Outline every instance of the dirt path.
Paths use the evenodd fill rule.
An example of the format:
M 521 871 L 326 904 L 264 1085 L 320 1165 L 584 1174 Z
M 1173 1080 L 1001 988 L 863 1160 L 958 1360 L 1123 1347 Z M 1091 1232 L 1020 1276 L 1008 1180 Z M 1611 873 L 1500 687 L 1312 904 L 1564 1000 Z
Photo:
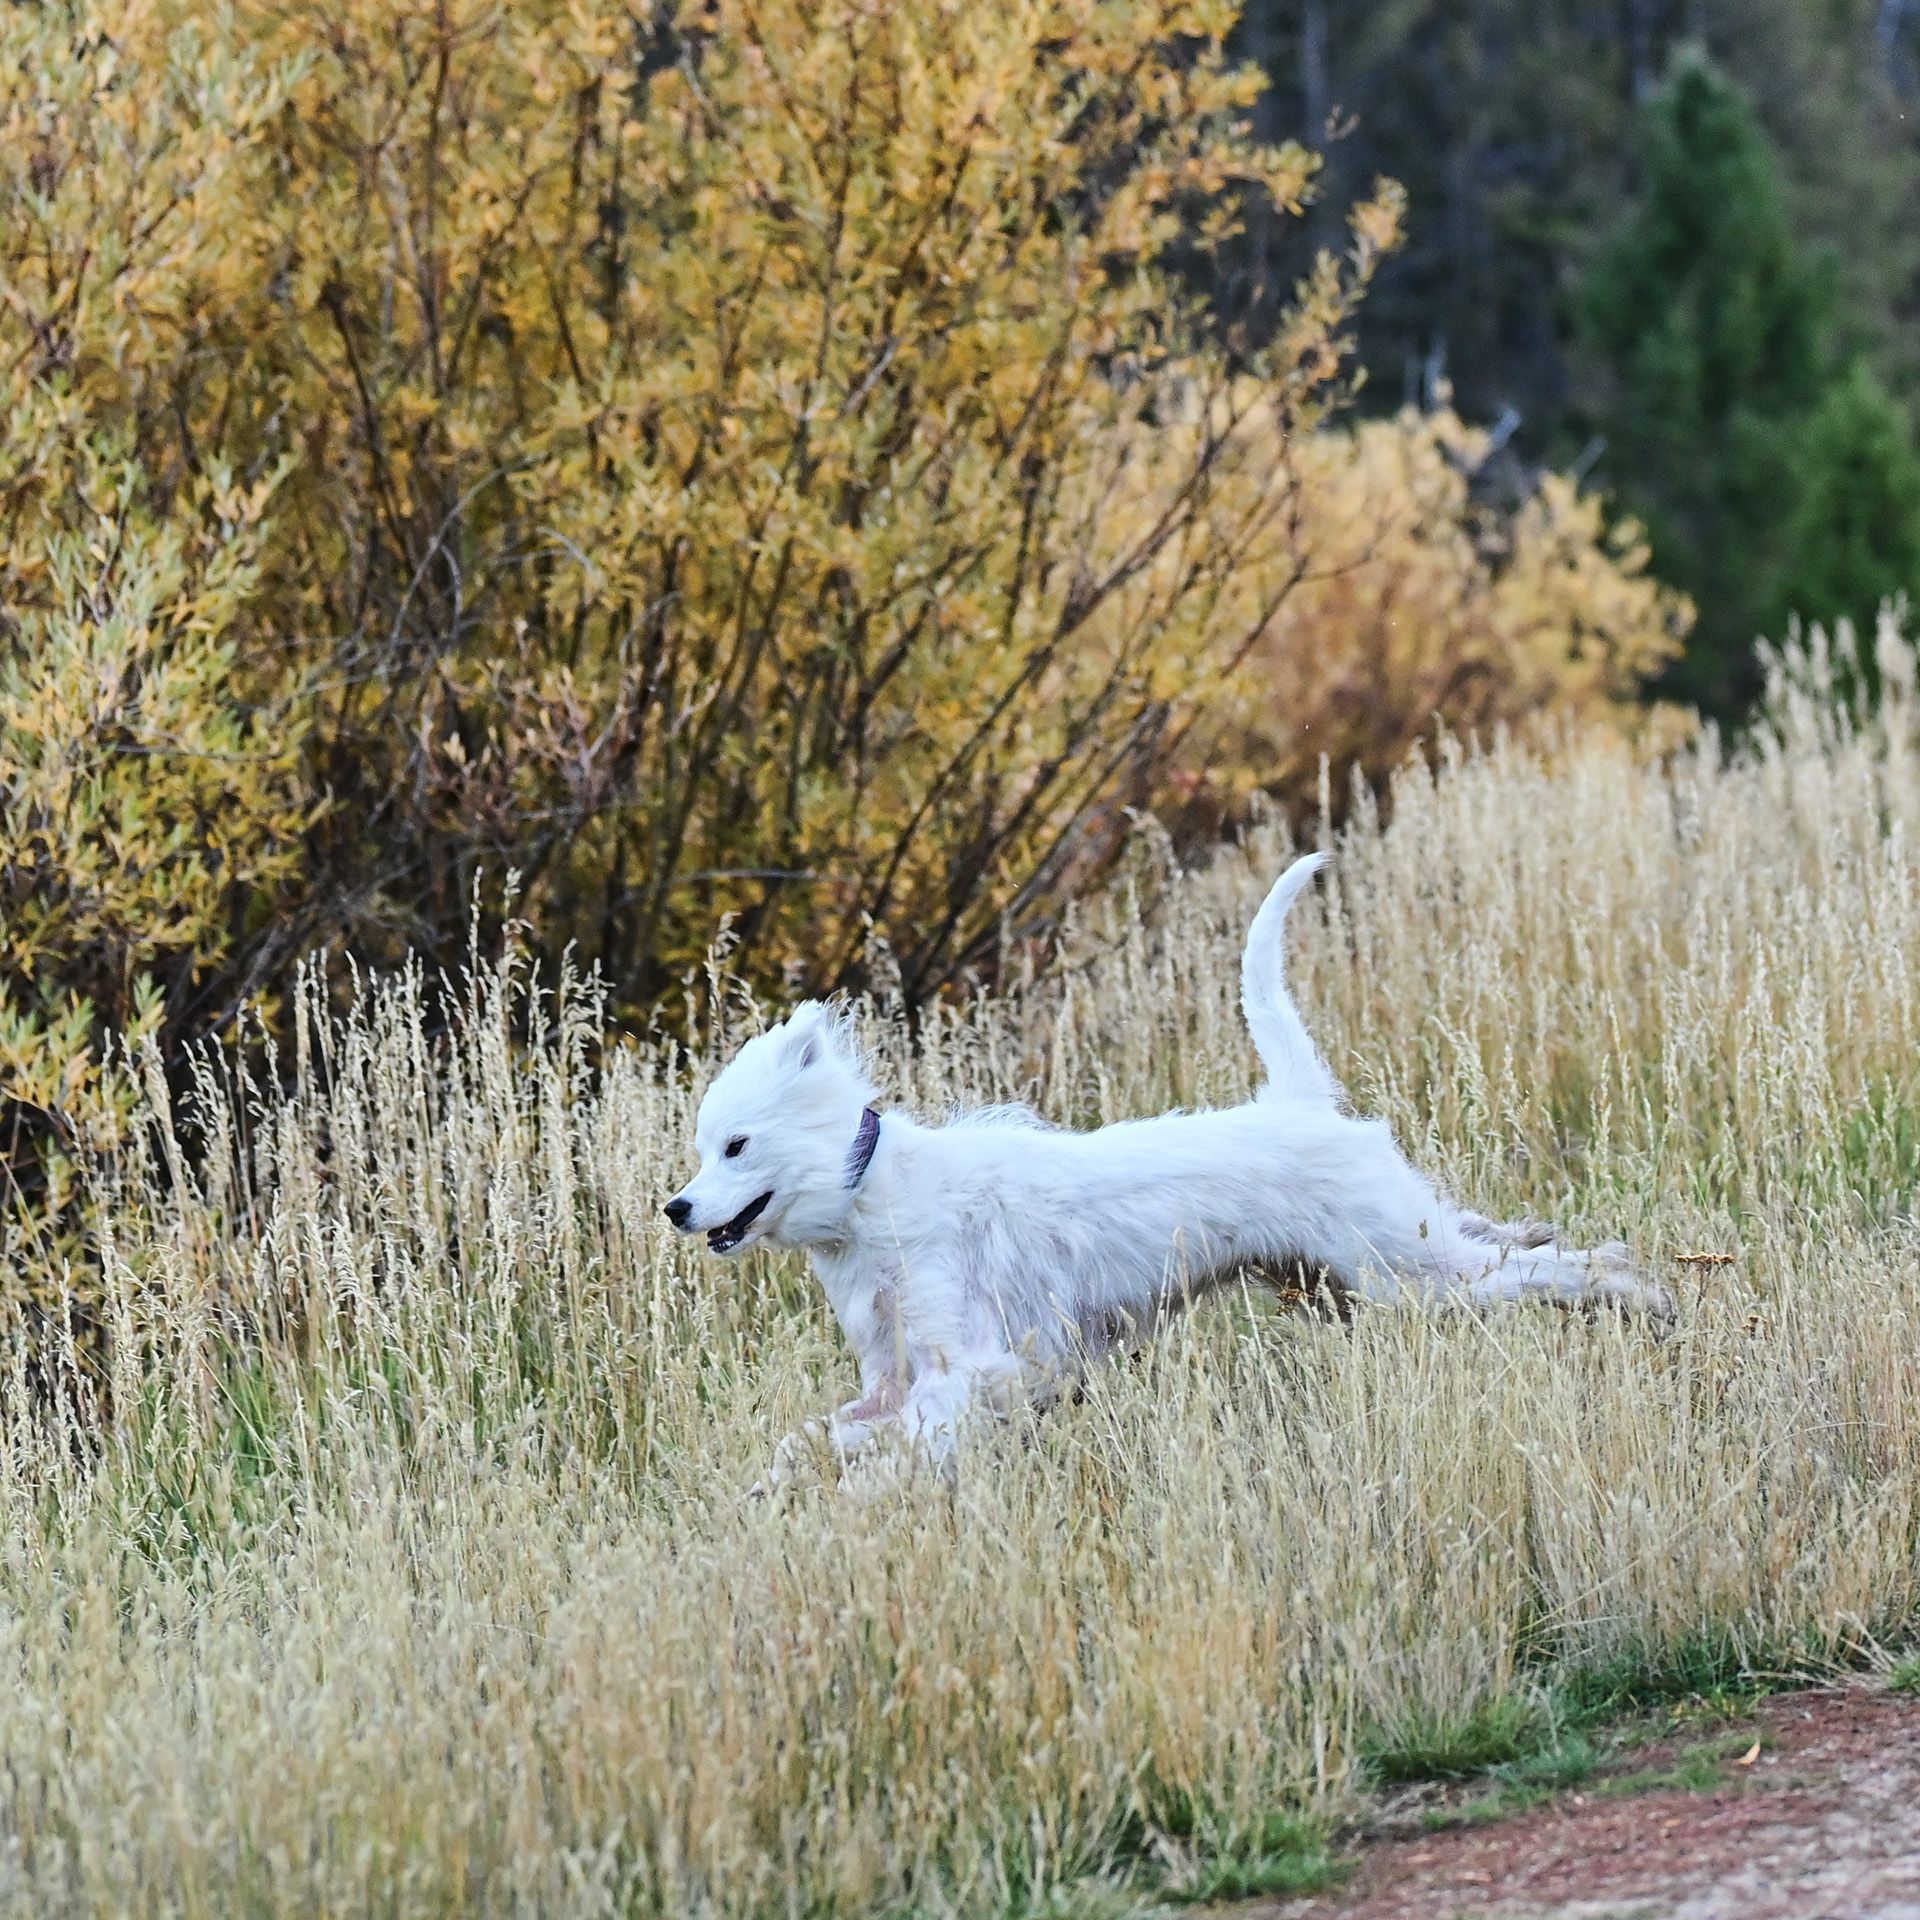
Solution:
M 1710 1763 L 1701 1742 L 1678 1738 L 1647 1747 L 1631 1757 L 1638 1778 L 1656 1780 L 1677 1765 L 1719 1785 L 1634 1788 L 1634 1775 L 1617 1776 L 1508 1817 L 1434 1832 L 1428 1823 L 1462 1807 L 1467 1794 L 1412 1796 L 1387 1809 L 1379 1830 L 1360 1844 L 1357 1868 L 1341 1892 L 1307 1899 L 1267 1900 L 1218 1910 L 1220 1920 L 1566 1920 L 1920 1920 L 1920 1700 L 1862 1683 L 1774 1696 L 1718 1740 Z

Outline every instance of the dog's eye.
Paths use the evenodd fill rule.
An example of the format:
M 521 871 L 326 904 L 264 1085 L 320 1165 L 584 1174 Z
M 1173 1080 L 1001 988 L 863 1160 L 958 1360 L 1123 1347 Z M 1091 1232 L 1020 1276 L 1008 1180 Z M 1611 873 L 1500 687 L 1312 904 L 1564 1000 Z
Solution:
M 748 1143 L 746 1136 L 736 1136 L 728 1141 L 724 1150 L 725 1158 L 733 1158 L 738 1156 L 745 1148 Z

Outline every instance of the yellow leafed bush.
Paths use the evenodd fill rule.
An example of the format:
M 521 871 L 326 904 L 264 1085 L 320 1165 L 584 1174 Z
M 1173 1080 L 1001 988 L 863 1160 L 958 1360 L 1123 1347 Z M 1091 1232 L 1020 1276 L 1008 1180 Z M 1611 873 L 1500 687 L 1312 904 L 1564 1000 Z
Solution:
M 168 996 L 176 1019 L 209 1023 L 233 1004 L 223 965 L 270 918 L 299 867 L 300 836 L 313 810 L 299 776 L 300 720 L 262 715 L 239 698 L 233 631 L 252 592 L 267 483 L 242 488 L 218 473 L 186 481 L 172 514 L 156 519 L 136 468 L 103 452 L 70 408 L 39 394 L 8 423 L 8 448 L 19 460 L 2 494 L 14 543 L 0 571 L 0 1097 L 7 1119 L 8 1226 L 27 1235 L 43 1267 L 74 1253 L 67 1213 L 76 1161 L 121 1145 L 132 1091 L 101 1056 L 107 1029 L 132 1048 L 160 1035 Z
M 1190 447 L 1167 516 L 1090 564 L 1102 470 L 1172 377 L 1217 387 L 1225 366 L 1167 258 L 1174 241 L 1225 233 L 1240 196 L 1298 208 L 1314 169 L 1304 150 L 1256 146 L 1241 125 L 1256 82 L 1222 54 L 1231 9 L 1194 0 L 1021 0 L 1004 8 L 728 0 L 669 14 L 608 4 L 184 8 L 150 0 L 94 0 L 78 10 L 19 11 L 5 21 L 14 231 L 6 335 L 15 388 L 63 380 L 93 418 L 119 423 L 157 501 L 217 461 L 244 476 L 285 469 L 235 672 L 303 705 L 308 780 L 331 800 L 309 879 L 335 927 L 367 946 L 460 938 L 475 872 L 518 866 L 532 905 L 644 998 L 677 979 L 728 910 L 748 955 L 810 949 L 822 978 L 847 975 L 873 922 L 890 934 L 908 984 L 925 991 L 978 950 L 1008 902 L 1046 886 L 1050 857 L 1090 799 L 1156 751 L 1171 698 L 1205 694 L 1225 533 L 1198 509 L 1227 447 Z M 1296 429 L 1320 417 L 1339 366 L 1337 331 L 1394 227 L 1392 197 L 1359 210 L 1353 255 L 1310 281 L 1281 340 L 1253 358 L 1271 405 Z M 1143 567 L 1177 554 L 1151 603 L 1118 600 Z
M 1241 484 L 1285 500 L 1271 535 L 1250 553 L 1225 590 L 1221 627 L 1237 635 L 1239 667 L 1199 721 L 1183 759 L 1191 809 L 1202 819 L 1232 810 L 1254 789 L 1279 799 L 1296 817 L 1315 808 L 1324 762 L 1337 795 L 1357 773 L 1376 789 L 1439 720 L 1460 731 L 1484 731 L 1546 714 L 1644 732 L 1650 719 L 1638 691 L 1678 650 L 1693 617 L 1689 603 L 1648 574 L 1649 549 L 1631 522 L 1609 527 L 1602 500 L 1549 473 L 1518 506 L 1501 509 L 1476 500 L 1473 483 L 1491 449 L 1490 437 L 1442 407 L 1295 437 L 1257 401 L 1254 422 L 1239 438 L 1222 494 Z M 1164 494 L 1148 456 L 1142 512 Z M 1656 725 L 1671 740 L 1680 716 L 1666 714 Z

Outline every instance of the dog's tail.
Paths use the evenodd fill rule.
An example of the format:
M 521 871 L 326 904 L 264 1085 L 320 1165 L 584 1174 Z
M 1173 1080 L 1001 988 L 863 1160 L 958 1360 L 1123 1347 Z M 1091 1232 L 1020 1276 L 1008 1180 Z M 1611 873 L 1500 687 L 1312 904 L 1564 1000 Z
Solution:
M 1285 977 L 1284 924 L 1291 905 L 1327 861 L 1325 853 L 1312 853 L 1293 862 L 1275 883 L 1251 924 L 1242 964 L 1242 1005 L 1248 1027 L 1269 1076 L 1264 1092 L 1295 1098 L 1317 1097 L 1338 1104 L 1342 1097 L 1340 1087 L 1318 1052 L 1291 999 Z

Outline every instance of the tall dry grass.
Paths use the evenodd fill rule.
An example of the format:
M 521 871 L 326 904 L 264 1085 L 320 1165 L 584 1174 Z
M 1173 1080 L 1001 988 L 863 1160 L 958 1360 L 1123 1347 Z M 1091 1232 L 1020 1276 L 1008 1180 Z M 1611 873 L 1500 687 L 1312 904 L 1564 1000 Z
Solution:
M 1362 1748 L 1453 1720 L 1574 1664 L 1727 1638 L 1758 1662 L 1833 1654 L 1908 1630 L 1920 1601 L 1919 991 L 1920 722 L 1912 652 L 1884 638 L 1885 708 L 1862 722 L 1833 718 L 1816 653 L 1780 669 L 1766 744 L 1732 758 L 1709 742 L 1656 769 L 1603 742 L 1446 755 L 1341 834 L 1332 882 L 1297 924 L 1298 992 L 1354 1095 L 1465 1198 L 1499 1213 L 1537 1205 L 1583 1237 L 1622 1232 L 1683 1296 L 1676 1335 L 1537 1312 L 1438 1321 L 1376 1310 L 1345 1329 L 1217 1302 L 1135 1363 L 1102 1368 L 1082 1401 L 975 1445 L 951 1494 L 742 1504 L 777 1430 L 843 1393 L 848 1369 L 798 1262 L 712 1263 L 661 1230 L 702 1074 L 643 1041 L 610 1049 L 590 994 L 539 995 L 510 963 L 455 991 L 443 1026 L 420 979 L 370 986 L 341 1021 L 308 1008 L 295 1090 L 275 1098 L 207 1078 L 186 1112 L 151 1101 L 148 1153 L 115 1167 L 113 1428 L 95 1436 L 82 1406 L 55 1418 L 9 1345 L 0 1499 L 0 1903 L 10 1912 L 803 1915 L 1030 1910 L 1144 1846 L 1176 1883 L 1284 1808 L 1343 1804 Z M 1124 890 L 1084 922 L 1060 971 L 933 1019 L 915 1042 L 883 1004 L 864 1010 L 890 1086 L 915 1107 L 1017 1093 L 1078 1121 L 1242 1095 L 1253 1065 L 1233 1000 L 1242 927 L 1282 848 L 1269 837 L 1174 885 L 1144 928 Z

